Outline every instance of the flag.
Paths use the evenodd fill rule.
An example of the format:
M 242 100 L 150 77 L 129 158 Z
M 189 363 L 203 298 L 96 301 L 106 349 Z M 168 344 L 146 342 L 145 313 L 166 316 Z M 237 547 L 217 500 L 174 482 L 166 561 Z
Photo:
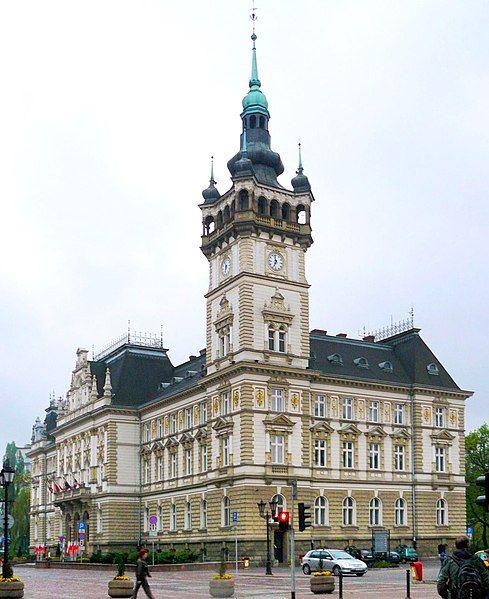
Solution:
M 47 488 L 50 493 L 53 493 L 54 492 L 53 489 L 52 481 L 47 481 Z
M 66 479 L 65 477 L 64 479 L 64 490 L 67 491 L 72 489 L 71 485 L 70 485 Z
M 79 483 L 75 477 L 73 477 L 73 489 L 76 489 L 80 488 L 80 484 Z
M 62 492 L 62 489 L 60 485 L 54 481 L 53 487 L 55 495 L 56 494 Z

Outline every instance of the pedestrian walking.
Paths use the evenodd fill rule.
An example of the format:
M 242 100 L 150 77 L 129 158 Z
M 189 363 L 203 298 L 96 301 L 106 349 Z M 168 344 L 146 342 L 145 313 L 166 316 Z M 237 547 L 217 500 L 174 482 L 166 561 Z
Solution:
M 154 599 L 154 595 L 153 595 L 148 583 L 147 577 L 151 577 L 146 559 L 148 555 L 148 550 L 143 548 L 139 551 L 139 555 L 136 566 L 136 584 L 133 596 L 133 599 L 136 599 L 139 590 L 141 586 L 149 599 Z
M 469 539 L 465 535 L 456 539 L 455 545 L 456 549 L 451 556 L 447 556 L 440 570 L 437 581 L 437 590 L 439 595 L 444 599 L 489 599 L 489 573 L 480 559 L 473 554 L 469 548 Z

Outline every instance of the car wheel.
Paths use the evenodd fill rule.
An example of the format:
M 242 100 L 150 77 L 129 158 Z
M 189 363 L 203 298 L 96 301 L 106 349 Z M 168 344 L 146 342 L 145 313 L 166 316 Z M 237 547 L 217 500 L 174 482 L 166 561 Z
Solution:
M 304 564 L 302 567 L 302 570 L 305 575 L 310 575 L 311 573 L 311 569 L 309 565 L 308 564 Z
M 334 565 L 332 572 L 334 576 L 339 576 L 341 572 L 341 570 L 340 566 L 336 565 L 335 567 Z
M 365 572 L 360 572 L 362 573 L 356 573 L 356 576 L 360 577 L 364 576 Z

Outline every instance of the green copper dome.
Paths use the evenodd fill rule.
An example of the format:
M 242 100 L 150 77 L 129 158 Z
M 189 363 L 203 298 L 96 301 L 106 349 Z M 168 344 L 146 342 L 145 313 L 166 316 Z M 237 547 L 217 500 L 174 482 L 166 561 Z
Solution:
M 258 112 L 266 114 L 268 117 L 268 102 L 264 94 L 260 89 L 261 85 L 261 81 L 259 80 L 258 73 L 255 42 L 257 37 L 254 32 L 251 37 L 253 41 L 252 56 L 252 64 L 251 77 L 249 83 L 250 90 L 246 96 L 244 97 L 242 102 L 243 110 L 248 113 L 254 111 L 254 109 Z

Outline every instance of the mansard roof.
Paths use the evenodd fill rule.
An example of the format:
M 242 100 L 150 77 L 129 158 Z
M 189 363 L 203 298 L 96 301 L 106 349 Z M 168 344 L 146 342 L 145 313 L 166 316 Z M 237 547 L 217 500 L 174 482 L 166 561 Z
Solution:
M 310 335 L 311 355 L 309 365 L 310 369 L 319 370 L 323 375 L 345 379 L 407 386 L 413 385 L 436 389 L 460 391 L 460 389 L 419 334 L 420 329 L 413 328 L 378 342 L 347 338 L 346 336 L 332 336 L 321 330 L 313 330 Z M 431 364 L 435 364 L 437 375 L 430 374 L 428 367 Z M 393 367 L 385 368 L 386 361 Z M 341 360 L 333 358 L 340 355 Z

